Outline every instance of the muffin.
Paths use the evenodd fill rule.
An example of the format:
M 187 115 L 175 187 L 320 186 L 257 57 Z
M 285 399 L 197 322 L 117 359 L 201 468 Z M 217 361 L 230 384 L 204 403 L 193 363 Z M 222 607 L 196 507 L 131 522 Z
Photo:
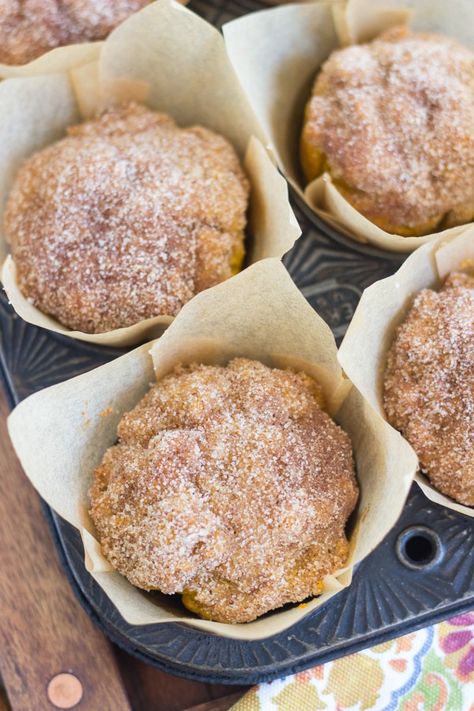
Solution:
M 104 554 L 111 564 L 134 585 L 142 589 L 181 594 L 184 605 L 203 618 L 230 623 L 248 622 L 272 609 L 321 593 L 323 578 L 343 566 L 349 553 L 344 527 L 358 497 L 351 443 L 346 433 L 324 412 L 320 387 L 306 374 L 270 368 L 256 361 L 236 357 L 226 367 L 201 365 L 180 366 L 152 387 L 134 409 L 122 417 L 118 427 L 118 443 L 108 450 L 97 470 L 90 494 L 90 511 Z
M 384 383 L 384 405 L 389 422 L 401 432 L 417 453 L 421 469 L 436 489 L 460 503 L 469 506 L 474 506 L 474 275 L 452 272 L 438 292 L 426 288 L 418 294 L 404 322 L 399 326 L 388 354 Z
M 18 285 L 25 297 L 35 306 L 67 327 L 89 333 L 99 333 L 131 325 L 151 317 L 176 315 L 182 306 L 197 293 L 226 279 L 239 270 L 244 254 L 244 233 L 249 186 L 234 149 L 224 138 L 203 127 L 179 128 L 169 116 L 130 103 L 107 111 L 94 120 L 69 128 L 66 137 L 29 158 L 20 169 L 7 200 L 4 216 L 4 232 L 16 264 Z
M 151 0 L 0 0 L 0 63 L 12 65 L 20 65 L 31 61 L 47 51 L 60 46 L 104 39 L 112 30 L 129 16 L 147 5 Z
M 323 66 L 314 84 L 312 96 L 306 107 L 301 142 L 301 163 L 308 183 L 327 171 L 342 195 L 363 215 L 385 231 L 406 236 L 417 236 L 471 221 L 474 217 L 474 54 L 452 39 L 434 34 L 410 32 L 406 27 L 397 27 L 386 31 L 370 43 L 352 46 L 333 52 Z

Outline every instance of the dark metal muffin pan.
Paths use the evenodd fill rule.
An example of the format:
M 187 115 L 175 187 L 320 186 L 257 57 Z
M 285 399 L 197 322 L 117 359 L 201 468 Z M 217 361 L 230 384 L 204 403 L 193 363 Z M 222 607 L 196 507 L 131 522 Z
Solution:
M 204 682 L 250 684 L 290 674 L 409 632 L 474 607 L 474 520 L 431 503 L 414 484 L 406 505 L 397 524 L 375 551 L 357 567 L 352 585 L 285 632 L 263 640 L 251 642 L 222 638 L 193 629 L 181 623 L 135 626 L 127 624 L 84 568 L 82 546 L 78 532 L 45 506 L 66 573 L 81 603 L 110 639 L 128 651 L 165 671 Z M 397 270 L 405 256 L 386 253 L 351 241 L 313 215 L 294 195 L 291 200 L 304 234 L 284 260 L 295 282 L 309 302 L 330 325 L 338 341 L 342 338 L 364 288 Z M 0 297 L 0 366 L 5 388 L 13 405 L 31 393 L 95 367 L 119 355 L 120 351 L 73 341 L 25 323 L 12 311 L 3 292 Z M 267 5 L 248 0 L 197 2 L 190 3 L 191 8 L 216 25 Z

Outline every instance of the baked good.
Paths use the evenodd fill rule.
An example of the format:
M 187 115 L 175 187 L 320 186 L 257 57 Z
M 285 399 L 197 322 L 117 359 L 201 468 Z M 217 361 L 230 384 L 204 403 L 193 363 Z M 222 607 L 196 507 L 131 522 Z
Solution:
M 151 0 L 0 0 L 0 64 L 20 65 L 31 61 L 47 51 L 60 46 L 104 39 L 112 30 L 129 16 L 147 5 Z
M 419 459 L 421 468 L 435 488 L 460 503 L 474 507 L 474 276 L 463 273 L 451 273 L 439 291 L 424 289 L 416 296 L 412 306 L 403 322 L 398 328 L 392 345 L 388 353 L 384 384 L 384 405 L 389 422 L 400 431 L 413 447 Z
M 34 305 L 69 328 L 91 333 L 98 333 L 131 325 L 147 318 L 162 315 L 174 316 L 187 301 L 198 292 L 222 281 L 238 271 L 242 260 L 249 187 L 235 151 L 224 138 L 203 127 L 179 128 L 170 117 L 133 103 L 106 111 L 98 118 L 70 128 L 66 137 L 29 158 L 20 169 L 8 198 L 4 216 L 4 232 L 16 263 L 19 289 Z
M 386 31 L 370 43 L 352 46 L 333 52 L 323 66 L 315 82 L 312 96 L 307 105 L 301 139 L 301 162 L 308 182 L 327 171 L 342 194 L 359 212 L 386 231 L 406 236 L 427 234 L 438 229 L 468 222 L 474 219 L 474 53 L 450 38 L 434 34 L 412 32 L 405 27 L 396 27 Z
M 321 409 L 321 389 L 307 374 L 270 368 L 256 361 L 236 357 L 225 367 L 201 365 L 180 367 L 153 386 L 133 410 L 122 417 L 118 429 L 118 443 L 105 453 L 90 491 L 90 510 L 105 557 L 136 586 L 169 594 L 180 593 L 186 607 L 205 618 L 228 623 L 246 622 L 286 603 L 297 602 L 321 592 L 323 578 L 343 566 L 349 553 L 344 527 L 358 497 L 350 437 Z

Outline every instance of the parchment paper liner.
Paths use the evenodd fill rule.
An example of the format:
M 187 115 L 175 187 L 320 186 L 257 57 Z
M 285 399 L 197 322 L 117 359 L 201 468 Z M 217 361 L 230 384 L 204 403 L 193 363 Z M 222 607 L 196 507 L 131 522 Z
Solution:
M 405 317 L 415 295 L 423 288 L 439 288 L 445 277 L 454 270 L 472 269 L 474 265 L 474 228 L 470 228 L 458 236 L 442 236 L 421 248 L 409 257 L 395 274 L 377 282 L 366 289 L 363 294 L 339 351 L 338 359 L 346 374 L 381 416 L 385 417 L 383 405 L 383 380 L 388 350 L 393 340 L 395 330 Z M 474 508 L 459 504 L 433 488 L 426 477 L 418 471 L 415 478 L 426 496 L 432 501 L 474 518 Z
M 413 29 L 440 32 L 453 37 L 474 50 L 474 2 L 435 0 L 320 0 L 313 2 L 287 5 L 250 14 L 224 25 L 223 30 L 229 56 L 273 150 L 280 168 L 300 197 L 320 216 L 357 241 L 370 243 L 383 249 L 400 252 L 410 251 L 440 235 L 458 234 L 466 225 L 421 237 L 405 237 L 385 232 L 358 212 L 338 191 L 327 174 L 310 183 L 306 188 L 299 162 L 299 142 L 305 105 L 310 96 L 313 83 L 319 68 L 333 50 L 341 46 L 370 40 L 389 27 L 409 21 Z
M 416 457 L 406 441 L 376 413 L 343 375 L 336 357 L 336 344 L 329 328 L 303 298 L 279 260 L 268 259 L 259 262 L 232 279 L 199 295 L 186 305 L 163 336 L 151 346 L 147 344 L 102 367 L 33 395 L 21 403 L 8 418 L 9 432 L 18 455 L 28 476 L 43 498 L 64 518 L 81 531 L 86 552 L 86 567 L 129 623 L 135 625 L 171 621 L 181 621 L 206 631 L 241 639 L 255 639 L 267 637 L 291 626 L 350 583 L 353 565 L 367 555 L 382 539 L 398 518 L 416 470 Z M 236 355 L 254 358 L 271 365 L 303 369 L 318 380 L 323 387 L 329 411 L 351 436 L 356 457 L 361 495 L 350 538 L 351 552 L 347 568 L 325 580 L 324 593 L 307 604 L 270 615 L 248 624 L 231 625 L 201 620 L 180 608 L 174 610 L 167 596 L 145 594 L 132 586 L 108 564 L 101 554 L 87 510 L 87 494 L 93 472 L 107 448 L 115 442 L 117 424 L 123 412 L 131 409 L 147 390 L 154 377 L 152 357 L 157 378 L 161 378 L 178 363 L 202 362 L 223 364 Z
M 67 47 L 51 51 L 32 64 L 41 66 L 44 74 L 7 79 L 0 83 L 0 206 L 1 211 L 20 163 L 28 156 L 61 137 L 67 126 L 89 117 L 108 104 L 133 99 L 169 114 L 182 126 L 201 124 L 226 136 L 245 161 L 245 168 L 252 185 L 249 226 L 252 239 L 248 247 L 250 263 L 266 257 L 282 257 L 301 233 L 288 201 L 287 186 L 259 141 L 261 131 L 236 78 L 226 53 L 222 37 L 217 30 L 182 6 L 167 0 L 159 0 L 126 21 L 112 33 L 104 43 Z M 152 318 L 129 327 L 98 334 L 87 334 L 67 329 L 32 305 L 18 290 L 13 261 L 10 256 L 4 263 L 2 281 L 12 305 L 24 320 L 70 337 L 111 346 L 124 346 L 158 336 L 173 319 L 169 316 Z M 0 234 L 0 260 L 6 256 L 7 246 Z M 85 56 L 96 57 L 96 61 L 83 62 Z M 58 65 L 58 51 L 63 68 Z M 81 60 L 77 59 L 79 46 Z

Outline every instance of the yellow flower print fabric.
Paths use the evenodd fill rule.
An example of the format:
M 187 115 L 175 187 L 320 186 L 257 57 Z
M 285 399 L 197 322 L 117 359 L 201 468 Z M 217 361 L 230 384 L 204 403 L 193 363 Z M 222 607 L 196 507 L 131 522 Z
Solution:
M 233 707 L 233 711 L 474 711 L 474 612 L 461 615 L 450 620 L 326 664 L 252 689 Z

